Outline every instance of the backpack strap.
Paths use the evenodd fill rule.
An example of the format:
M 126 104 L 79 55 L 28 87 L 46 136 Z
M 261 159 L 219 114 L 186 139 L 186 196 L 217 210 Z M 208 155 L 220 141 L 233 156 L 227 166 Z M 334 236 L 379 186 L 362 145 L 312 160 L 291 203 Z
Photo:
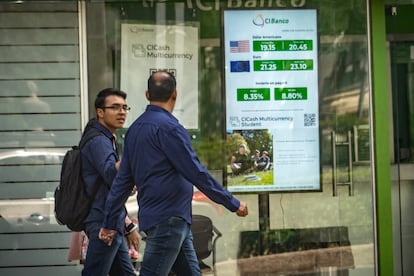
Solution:
M 84 134 L 83 134 L 79 143 L 79 147 L 80 149 L 90 140 L 95 137 L 101 135 L 105 135 L 101 131 L 93 127 L 89 127 L 91 128 L 88 128 Z
M 97 129 L 93 127 L 89 127 L 83 134 L 79 143 L 79 149 L 83 148 L 83 147 L 88 141 L 97 136 L 103 135 L 104 136 L 103 132 L 102 132 Z M 97 185 L 99 178 L 98 176 L 98 178 L 94 185 L 92 194 L 92 198 L 94 199 L 99 189 L 99 185 Z

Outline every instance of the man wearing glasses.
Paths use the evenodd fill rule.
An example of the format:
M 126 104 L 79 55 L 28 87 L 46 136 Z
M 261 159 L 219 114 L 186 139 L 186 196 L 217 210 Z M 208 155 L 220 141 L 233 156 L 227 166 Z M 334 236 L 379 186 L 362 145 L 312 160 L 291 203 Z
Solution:
M 112 88 L 108 88 L 99 92 L 95 101 L 96 118 L 91 120 L 85 128 L 84 134 L 89 131 L 100 131 L 99 135 L 95 136 L 87 142 L 81 149 L 82 173 L 88 194 L 95 198 L 88 216 L 85 221 L 86 228 L 85 231 L 89 239 L 86 258 L 82 275 L 91 275 L 95 276 L 102 275 L 136 275 L 130 258 L 128 253 L 128 249 L 123 235 L 118 235 L 118 238 L 114 240 L 111 246 L 108 246 L 98 238 L 98 234 L 104 219 L 104 207 L 107 196 L 120 164 L 119 156 L 117 151 L 115 131 L 124 125 L 129 108 L 126 104 L 126 93 L 122 91 Z M 129 243 L 138 248 L 139 242 L 136 227 L 128 217 L 124 207 L 121 216 L 126 218 L 120 227 L 127 238 Z

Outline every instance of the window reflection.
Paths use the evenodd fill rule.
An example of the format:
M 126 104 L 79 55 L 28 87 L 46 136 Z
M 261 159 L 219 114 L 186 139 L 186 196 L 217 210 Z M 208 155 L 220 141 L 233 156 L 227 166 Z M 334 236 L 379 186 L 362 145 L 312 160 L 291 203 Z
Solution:
M 319 48 L 319 96 L 321 145 L 322 193 L 269 193 L 268 213 L 263 213 L 261 195 L 254 194 L 238 195 L 249 203 L 250 216 L 241 220 L 226 212 L 219 212 L 196 201 L 193 207 L 193 214 L 207 215 L 222 234 L 215 244 L 214 268 L 218 275 L 257 275 L 269 273 L 314 274 L 339 271 L 345 275 L 352 269 L 360 269 L 364 275 L 374 274 L 372 200 L 369 131 L 369 116 L 368 53 L 365 2 L 330 1 L 295 1 L 305 8 L 318 8 Z M 112 2 L 102 3 L 88 2 L 88 11 L 92 16 L 95 11 L 101 10 L 105 12 L 106 23 L 98 28 L 93 16 L 88 19 L 88 29 L 101 29 L 97 35 L 88 37 L 89 52 L 102 57 L 110 57 L 103 68 L 109 68 L 115 87 L 119 82 L 118 66 L 120 61 L 119 29 L 122 22 L 143 22 L 153 24 L 174 24 L 178 21 L 198 22 L 200 39 L 199 64 L 198 99 L 199 113 L 199 128 L 189 130 L 193 145 L 202 163 L 222 181 L 229 163 L 226 153 L 224 134 L 224 104 L 222 94 L 223 81 L 222 76 L 223 59 L 221 45 L 221 11 L 231 2 L 240 2 L 241 7 L 245 7 L 248 1 L 202 1 L 131 1 L 122 3 Z M 338 187 L 337 195 L 333 197 L 332 176 L 332 165 L 334 161 L 341 166 L 348 163 L 348 151 L 339 150 L 336 161 L 332 159 L 332 132 L 336 132 L 338 139 L 352 132 L 352 177 L 355 184 L 355 192 L 351 197 L 346 187 Z M 99 91 L 95 87 L 106 86 L 107 79 L 102 81 L 96 59 L 90 59 L 90 67 L 90 78 L 98 81 L 89 84 L 90 91 Z M 339 174 L 340 179 L 348 179 L 349 174 L 345 167 Z M 207 265 L 212 265 L 211 256 L 204 260 Z M 286 1 L 286 5 L 290 8 L 292 1 Z M 355 264 L 364 264 L 360 268 Z

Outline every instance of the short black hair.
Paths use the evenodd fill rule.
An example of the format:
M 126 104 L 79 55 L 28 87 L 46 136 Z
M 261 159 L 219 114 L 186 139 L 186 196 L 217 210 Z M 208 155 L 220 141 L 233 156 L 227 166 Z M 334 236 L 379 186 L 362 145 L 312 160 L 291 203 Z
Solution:
M 148 80 L 148 96 L 150 101 L 154 101 L 165 102 L 169 99 L 176 88 L 176 80 L 173 74 L 167 71 L 157 71 L 152 73 Z
M 111 95 L 114 95 L 122 97 L 125 100 L 127 96 L 128 95 L 124 92 L 118 89 L 114 88 L 105 88 L 98 93 L 95 102 L 95 109 L 99 108 L 104 107 L 106 98 L 107 97 Z

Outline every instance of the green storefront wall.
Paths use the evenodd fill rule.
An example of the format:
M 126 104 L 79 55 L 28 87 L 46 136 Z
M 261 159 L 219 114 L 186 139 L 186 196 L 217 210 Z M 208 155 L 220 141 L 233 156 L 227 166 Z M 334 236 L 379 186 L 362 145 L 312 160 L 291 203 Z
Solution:
M 388 81 L 384 76 L 387 76 L 385 17 L 384 1 L 372 1 L 370 5 L 371 21 L 371 77 L 373 93 L 372 102 L 373 130 L 374 169 L 376 201 L 375 203 L 376 211 L 377 237 L 377 261 L 378 275 L 384 276 L 393 275 L 393 254 L 392 231 L 392 213 L 391 190 L 390 160 L 389 137 L 389 123 L 383 123 L 389 121 L 388 99 L 387 95 Z

